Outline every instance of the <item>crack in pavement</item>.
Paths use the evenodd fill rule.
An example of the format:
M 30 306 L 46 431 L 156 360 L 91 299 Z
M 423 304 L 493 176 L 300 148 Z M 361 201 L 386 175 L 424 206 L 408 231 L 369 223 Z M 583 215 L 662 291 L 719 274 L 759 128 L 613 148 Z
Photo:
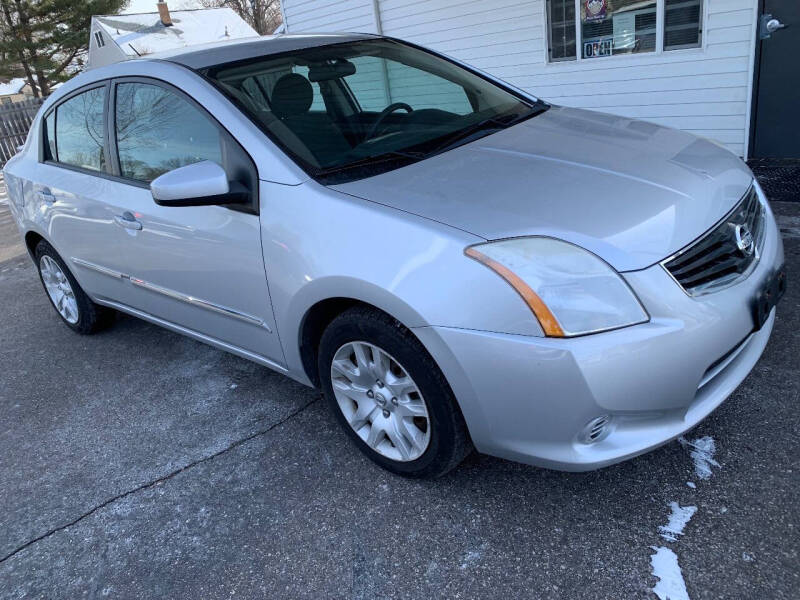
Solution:
M 165 475 L 127 491 L 119 494 L 97 505 L 70 522 L 55 528 L 21 545 L 0 559 L 1 564 L 32 545 L 59 532 L 69 528 L 98 511 L 113 503 L 126 497 L 164 482 L 183 472 L 213 459 L 273 430 L 304 411 L 319 400 L 322 396 L 318 396 L 312 400 L 278 421 L 266 428 L 234 442 L 221 450 L 210 455 L 187 464 Z

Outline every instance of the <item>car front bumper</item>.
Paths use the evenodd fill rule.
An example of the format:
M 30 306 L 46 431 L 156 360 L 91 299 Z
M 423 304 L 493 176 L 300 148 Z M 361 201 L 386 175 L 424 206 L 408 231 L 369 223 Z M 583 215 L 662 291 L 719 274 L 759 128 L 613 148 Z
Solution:
M 725 400 L 753 369 L 769 339 L 775 320 L 775 308 L 761 328 L 755 331 L 751 304 L 767 280 L 783 263 L 783 247 L 772 213 L 768 211 L 766 238 L 758 265 L 746 279 L 726 289 L 695 298 L 689 297 L 660 265 L 624 275 L 652 316 L 648 323 L 599 334 L 567 339 L 543 338 L 441 327 L 422 327 L 413 329 L 442 369 L 458 399 L 477 450 L 487 454 L 561 470 L 580 471 L 604 467 L 648 451 L 675 438 L 695 426 Z M 592 420 L 605 416 L 611 417 L 609 428 L 594 443 L 586 443 L 583 431 Z

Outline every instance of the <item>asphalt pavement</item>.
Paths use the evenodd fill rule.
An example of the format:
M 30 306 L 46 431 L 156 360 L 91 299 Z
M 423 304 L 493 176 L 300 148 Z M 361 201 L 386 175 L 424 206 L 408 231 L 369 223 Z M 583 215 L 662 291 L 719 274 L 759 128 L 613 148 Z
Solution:
M 690 598 L 795 599 L 800 589 L 798 562 L 800 346 L 800 203 L 775 203 L 785 238 L 790 283 L 764 356 L 742 386 L 715 413 L 686 436 L 688 444 L 672 443 L 635 460 L 587 474 L 557 473 L 475 454 L 450 475 L 435 481 L 412 481 L 389 475 L 364 458 L 338 428 L 315 392 L 254 364 L 127 316 L 109 331 L 81 338 L 65 327 L 49 305 L 30 260 L 6 226 L 7 207 L 0 207 L 0 372 L 0 598 L 653 598 L 656 584 L 651 557 L 659 547 L 674 553 Z M 659 527 L 669 525 L 672 502 L 697 508 L 675 541 L 665 540 Z M 696 471 L 702 447 L 711 439 L 715 448 L 706 473 Z

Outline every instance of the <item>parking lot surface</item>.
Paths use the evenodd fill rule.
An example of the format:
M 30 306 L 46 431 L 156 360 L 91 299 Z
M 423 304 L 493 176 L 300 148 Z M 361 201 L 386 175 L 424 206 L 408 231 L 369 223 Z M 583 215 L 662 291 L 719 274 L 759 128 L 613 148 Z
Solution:
M 450 474 L 436 481 L 412 481 L 389 475 L 364 458 L 338 428 L 315 392 L 254 364 L 127 316 L 110 330 L 92 337 L 79 337 L 64 326 L 53 311 L 0 203 L 0 496 L 0 598 L 387 598 L 652 598 L 655 585 L 684 584 L 690 598 L 796 599 L 800 584 L 798 568 L 800 344 L 800 202 L 776 203 L 785 240 L 790 289 L 780 306 L 772 340 L 754 371 L 732 397 L 681 442 L 675 442 L 629 462 L 587 474 L 560 473 L 475 455 Z M 658 558 L 677 558 L 679 577 L 669 581 Z M 688 522 L 672 524 L 675 502 Z

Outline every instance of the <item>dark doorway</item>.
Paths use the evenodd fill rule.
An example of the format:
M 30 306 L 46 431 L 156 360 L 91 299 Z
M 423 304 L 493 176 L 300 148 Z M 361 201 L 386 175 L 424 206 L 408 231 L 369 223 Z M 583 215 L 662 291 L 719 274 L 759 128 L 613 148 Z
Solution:
M 757 41 L 750 149 L 750 157 L 755 158 L 800 158 L 800 69 L 797 52 L 800 47 L 800 0 L 760 0 L 760 9 Z

